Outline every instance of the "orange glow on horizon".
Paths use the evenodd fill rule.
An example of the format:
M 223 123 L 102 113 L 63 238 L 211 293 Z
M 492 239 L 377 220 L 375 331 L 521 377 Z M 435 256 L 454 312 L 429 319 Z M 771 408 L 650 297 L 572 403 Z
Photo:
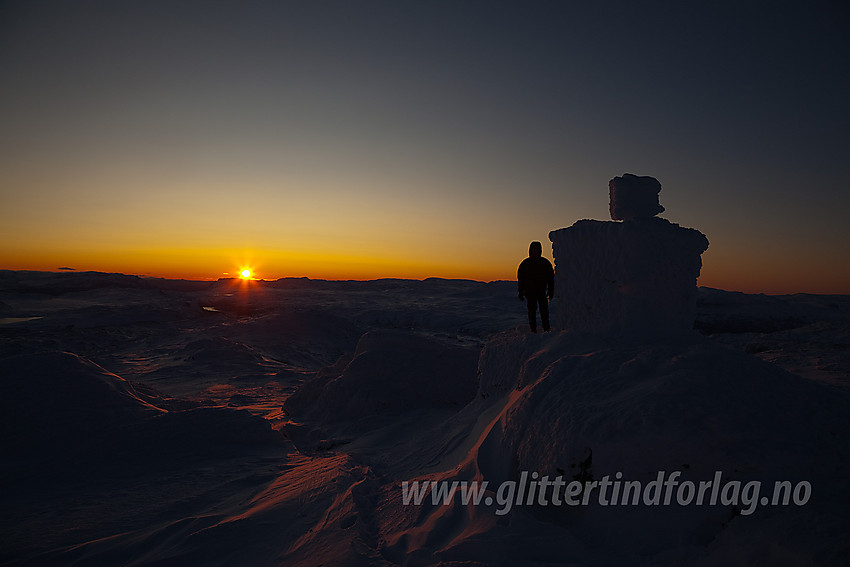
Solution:
M 170 249 L 102 250 L 53 249 L 49 252 L 20 250 L 0 254 L 0 269 L 56 271 L 61 267 L 72 267 L 77 272 L 90 271 L 112 272 L 154 277 L 208 281 L 231 277 L 248 283 L 258 279 L 273 280 L 290 277 L 332 280 L 371 280 L 383 278 L 422 279 L 430 277 L 487 281 L 515 279 L 516 267 L 524 256 L 524 250 L 508 250 L 499 255 L 474 255 L 465 250 L 455 251 L 450 255 L 435 254 L 426 248 L 419 250 L 417 256 L 400 254 L 395 250 L 380 250 L 381 254 L 360 255 L 348 250 L 335 252 L 317 250 L 309 252 L 303 250 L 186 248 Z M 789 265 L 775 260 L 725 253 L 710 249 L 703 257 L 703 269 L 697 285 L 750 293 L 785 294 L 795 293 L 850 294 L 850 278 L 841 273 L 825 274 L 813 279 L 814 266 Z M 235 266 L 229 273 L 214 268 L 223 265 Z

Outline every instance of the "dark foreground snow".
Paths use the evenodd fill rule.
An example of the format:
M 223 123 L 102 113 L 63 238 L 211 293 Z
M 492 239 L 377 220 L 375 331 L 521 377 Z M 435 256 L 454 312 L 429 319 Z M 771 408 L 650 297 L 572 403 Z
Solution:
M 642 339 L 560 332 L 529 335 L 512 282 L 485 283 L 453 280 L 346 282 L 283 280 L 276 282 L 177 282 L 118 275 L 0 272 L 0 380 L 2 412 L 2 563 L 20 565 L 734 565 L 843 565 L 848 555 L 848 453 L 850 300 L 843 296 L 756 296 L 700 289 L 696 332 Z M 762 495 L 778 480 L 812 485 L 806 505 L 604 506 L 594 499 L 585 506 L 499 505 L 404 505 L 402 481 L 488 481 L 490 498 L 502 482 L 521 480 L 523 471 L 591 482 L 616 475 L 648 485 L 660 472 L 681 471 L 679 482 L 711 480 L 720 470 L 725 481 L 762 482 Z

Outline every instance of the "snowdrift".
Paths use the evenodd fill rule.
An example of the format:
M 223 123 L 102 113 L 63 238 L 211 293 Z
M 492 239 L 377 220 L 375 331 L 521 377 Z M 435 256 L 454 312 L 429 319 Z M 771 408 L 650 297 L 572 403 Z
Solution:
M 752 557 L 740 564 L 838 564 L 849 550 L 842 533 L 848 514 L 838 503 L 850 496 L 846 484 L 850 462 L 848 400 L 836 392 L 693 333 L 661 342 L 571 332 L 540 336 L 510 331 L 492 339 L 480 354 L 478 391 L 468 405 L 438 424 L 422 419 L 423 430 L 412 435 L 408 429 L 379 438 L 385 445 L 357 455 L 389 479 L 372 501 L 344 502 L 362 514 L 378 515 L 370 537 L 382 542 L 372 551 L 394 564 L 510 564 L 645 565 L 720 564 L 737 557 Z M 712 481 L 719 470 L 723 481 L 761 482 L 761 494 L 770 497 L 775 481 L 810 482 L 813 494 L 805 506 L 775 506 L 743 501 L 712 505 L 678 505 L 674 494 L 671 505 L 601 505 L 595 495 L 586 505 L 572 506 L 522 502 L 511 507 L 463 505 L 457 497 L 450 505 L 403 505 L 399 484 L 404 481 L 488 481 L 487 496 L 496 499 L 499 485 L 506 481 L 522 482 L 523 474 L 590 482 L 616 478 L 650 484 L 660 473 L 680 472 L 679 482 Z M 402 397 L 385 375 L 356 371 L 357 354 L 347 366 L 331 369 L 303 387 L 288 406 L 295 416 L 322 428 L 361 417 L 419 411 L 435 402 L 427 397 Z M 338 527 L 329 525 L 306 539 L 301 548 L 324 554 Z M 472 375 L 458 376 L 442 384 L 443 395 L 463 399 Z M 359 354 L 383 351 L 377 336 L 360 341 Z M 409 352 L 420 350 L 407 342 Z
M 343 357 L 335 364 L 322 370 L 289 397 L 285 405 L 286 410 L 301 419 L 317 423 L 324 427 L 342 425 L 347 432 L 362 432 L 387 423 L 387 419 L 418 410 L 450 407 L 457 410 L 471 400 L 477 389 L 476 369 L 478 350 L 454 346 L 412 333 L 382 330 L 365 333 L 360 339 L 353 354 Z
M 187 406 L 185 402 L 164 397 L 149 388 L 141 390 L 122 378 L 79 356 L 64 352 L 45 352 L 6 358 L 2 365 L 0 412 L 3 428 L 2 452 L 6 455 L 4 471 L 21 470 L 43 475 L 38 466 L 41 461 L 62 462 L 67 456 L 79 461 L 88 470 L 139 460 L 167 460 L 180 457 L 239 453 L 241 447 L 284 443 L 279 434 L 273 431 L 266 421 L 243 410 Z
M 488 556 L 519 565 L 541 561 L 599 565 L 716 563 L 719 558 L 748 556 L 772 564 L 783 564 L 783 556 L 832 565 L 849 550 L 840 528 L 848 513 L 833 503 L 848 498 L 848 400 L 825 388 L 694 334 L 665 344 L 615 341 L 605 337 L 565 333 L 540 339 L 508 333 L 487 344 L 481 358 L 479 394 L 473 404 L 475 413 L 498 412 L 488 424 L 468 429 L 475 443 L 463 461 L 442 463 L 446 472 L 420 476 L 418 480 L 488 480 L 490 497 L 502 481 L 521 481 L 522 472 L 566 480 L 599 481 L 603 476 L 650 483 L 660 471 L 681 471 L 681 480 L 708 481 L 720 470 L 724 481 L 760 481 L 767 492 L 776 480 L 810 481 L 814 495 L 806 507 L 760 507 L 742 514 L 742 505 L 690 506 L 665 506 L 601 506 L 594 497 L 587 506 L 516 506 L 501 519 L 493 506 L 424 506 L 413 511 L 399 507 L 398 517 L 409 523 L 389 538 L 388 554 L 397 558 L 412 555 L 434 563 L 441 561 L 480 561 Z M 522 536 L 542 533 L 572 543 L 561 547 L 533 538 L 525 546 Z

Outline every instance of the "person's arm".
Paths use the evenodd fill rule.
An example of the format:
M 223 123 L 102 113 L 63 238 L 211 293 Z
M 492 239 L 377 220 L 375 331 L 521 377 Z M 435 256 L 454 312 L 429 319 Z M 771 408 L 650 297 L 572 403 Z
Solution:
M 524 297 L 524 284 L 523 286 L 524 279 L 524 275 L 523 264 L 521 263 L 517 271 L 517 283 L 518 299 L 523 301 Z
M 547 296 L 550 301 L 554 295 L 554 270 L 551 264 L 547 260 L 548 268 L 547 279 L 547 283 L 548 291 Z

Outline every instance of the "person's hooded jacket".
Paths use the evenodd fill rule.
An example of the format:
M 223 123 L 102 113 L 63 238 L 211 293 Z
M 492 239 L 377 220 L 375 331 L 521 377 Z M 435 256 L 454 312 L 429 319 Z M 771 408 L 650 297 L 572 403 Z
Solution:
M 554 293 L 554 270 L 550 261 L 542 256 L 542 243 L 534 241 L 529 248 L 529 257 L 522 261 L 517 271 L 518 291 L 520 297 L 535 294 L 544 294 L 551 299 Z

